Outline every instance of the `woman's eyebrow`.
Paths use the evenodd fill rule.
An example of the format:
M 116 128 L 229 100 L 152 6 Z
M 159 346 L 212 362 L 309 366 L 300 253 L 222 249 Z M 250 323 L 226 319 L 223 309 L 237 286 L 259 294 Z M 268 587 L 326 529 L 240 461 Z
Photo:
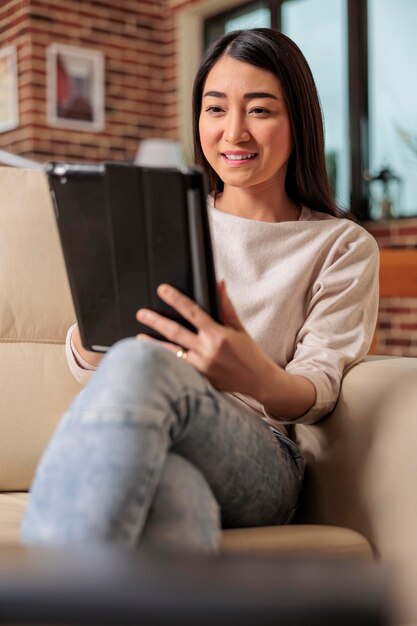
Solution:
M 244 94 L 244 98 L 247 99 L 269 98 L 277 100 L 281 99 L 279 97 L 268 92 L 251 92 L 249 93 Z
M 205 93 L 203 97 L 207 97 L 207 96 L 219 98 L 225 98 L 227 97 L 225 93 L 220 92 L 216 91 L 209 91 Z
M 251 92 L 244 94 L 244 99 L 267 98 L 272 98 L 270 99 L 280 100 L 280 98 L 268 92 Z M 209 91 L 204 94 L 203 98 L 206 97 L 227 98 L 227 96 L 225 93 L 216 91 Z

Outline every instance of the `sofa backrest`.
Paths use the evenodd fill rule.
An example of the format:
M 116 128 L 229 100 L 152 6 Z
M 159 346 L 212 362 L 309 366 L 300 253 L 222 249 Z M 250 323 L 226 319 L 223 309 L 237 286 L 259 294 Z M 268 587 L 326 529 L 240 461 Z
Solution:
M 46 177 L 42 171 L 28 170 L 0 167 L 0 427 L 0 491 L 25 490 L 29 488 L 39 458 L 61 415 L 80 388 L 69 372 L 66 364 L 64 344 L 67 329 L 74 322 L 75 318 L 53 213 Z

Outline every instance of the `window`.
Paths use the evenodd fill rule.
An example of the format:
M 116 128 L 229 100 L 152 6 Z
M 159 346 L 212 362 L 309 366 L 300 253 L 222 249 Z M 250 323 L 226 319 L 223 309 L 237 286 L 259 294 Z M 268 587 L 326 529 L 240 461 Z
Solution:
M 260 27 L 271 27 L 271 14 L 268 0 L 258 0 L 224 13 L 206 21 L 204 30 L 205 38 L 205 47 L 226 32 L 229 32 L 233 30 Z
M 417 20 L 417 4 L 415 0 L 402 0 L 400 11 L 396 0 L 368 0 L 369 54 L 369 166 L 370 174 L 377 179 L 372 185 L 371 202 L 371 216 L 376 219 L 384 216 L 384 196 L 388 195 L 387 217 L 408 216 L 417 214 L 417 84 L 415 80 L 416 72 L 417 46 L 416 32 Z M 384 171 L 387 178 L 385 188 L 391 183 L 391 189 L 384 189 L 383 179 L 378 181 Z
M 302 0 L 283 3 L 281 15 L 281 30 L 290 37 L 299 45 L 308 61 L 313 73 L 320 98 L 323 112 L 325 131 L 326 160 L 329 177 L 335 195 L 341 207 L 348 207 L 350 202 L 349 124 L 348 95 L 347 17 L 345 0 L 320 0 L 310 1 Z
M 417 87 L 412 80 L 417 52 L 417 42 L 414 31 L 417 20 L 417 3 L 413 0 L 403 0 L 400 12 L 397 0 L 268 0 L 245 3 L 207 19 L 204 24 L 206 45 L 226 31 L 257 26 L 273 26 L 290 36 L 300 47 L 312 68 L 321 100 L 325 126 L 326 154 L 329 176 L 336 198 L 342 206 L 353 208 L 361 219 L 379 219 L 386 216 L 386 209 L 394 217 L 417 215 L 417 118 L 413 115 L 417 108 Z

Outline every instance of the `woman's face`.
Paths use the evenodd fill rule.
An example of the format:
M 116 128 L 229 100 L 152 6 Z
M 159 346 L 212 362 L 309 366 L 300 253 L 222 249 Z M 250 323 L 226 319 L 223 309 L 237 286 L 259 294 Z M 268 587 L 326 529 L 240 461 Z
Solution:
M 249 187 L 276 183 L 284 185 L 287 163 L 293 147 L 292 136 L 289 118 L 280 83 L 277 77 L 268 71 L 234 59 L 229 56 L 224 56 L 219 59 L 208 74 L 203 90 L 199 126 L 201 146 L 207 160 L 225 184 L 238 187 Z

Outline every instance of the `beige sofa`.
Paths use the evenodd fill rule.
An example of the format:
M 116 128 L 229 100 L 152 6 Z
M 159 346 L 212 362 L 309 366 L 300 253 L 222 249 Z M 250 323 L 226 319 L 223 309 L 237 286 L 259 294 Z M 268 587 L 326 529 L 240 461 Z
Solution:
M 308 459 L 308 470 L 303 497 L 295 526 L 264 529 L 231 530 L 224 533 L 224 550 L 255 550 L 279 552 L 293 550 L 322 554 L 374 556 L 390 563 L 396 569 L 393 582 L 404 618 L 417 620 L 417 603 L 414 590 L 417 580 L 417 499 L 416 495 L 417 459 L 414 450 L 417 431 L 417 359 L 370 357 L 354 368 L 345 376 L 339 401 L 333 414 L 314 426 L 297 426 L 295 434 Z M 81 386 L 68 373 L 64 351 L 64 335 L 74 316 L 45 177 L 42 172 L 0 167 L 0 376 L 0 543 L 18 543 L 20 525 L 28 497 L 28 491 L 39 458 L 61 415 Z

